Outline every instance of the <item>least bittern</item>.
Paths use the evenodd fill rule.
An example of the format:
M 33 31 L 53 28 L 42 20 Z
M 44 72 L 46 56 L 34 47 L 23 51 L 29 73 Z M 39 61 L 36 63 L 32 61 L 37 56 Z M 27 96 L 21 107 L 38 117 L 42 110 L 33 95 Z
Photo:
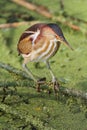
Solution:
M 72 49 L 72 48 L 67 41 L 64 36 L 60 28 L 57 24 L 51 23 L 45 24 L 47 23 L 40 23 L 36 24 L 32 26 L 26 30 L 24 32 L 21 36 L 18 43 L 18 48 L 19 54 L 21 54 L 22 55 L 24 59 L 23 66 L 24 69 L 27 73 L 35 82 L 40 83 L 39 80 L 38 81 L 27 67 L 26 64 L 29 62 L 33 61 L 35 62 L 42 61 L 46 63 L 47 67 L 48 68 L 50 73 L 52 77 L 53 86 L 56 93 L 57 89 L 58 91 L 59 85 L 59 84 L 56 78 L 53 73 L 49 63 L 49 59 L 53 56 L 55 55 L 59 48 L 61 43 L 63 43 L 67 45 L 68 47 Z M 39 87 L 38 90 L 39 92 Z

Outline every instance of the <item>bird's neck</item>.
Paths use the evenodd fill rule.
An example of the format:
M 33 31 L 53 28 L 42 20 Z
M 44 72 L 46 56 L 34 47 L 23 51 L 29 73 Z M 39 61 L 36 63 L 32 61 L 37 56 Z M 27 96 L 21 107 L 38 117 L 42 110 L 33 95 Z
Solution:
M 40 30 L 37 30 L 35 33 L 30 36 L 33 40 L 32 41 L 32 45 L 34 45 L 34 43 L 37 38 L 40 34 Z

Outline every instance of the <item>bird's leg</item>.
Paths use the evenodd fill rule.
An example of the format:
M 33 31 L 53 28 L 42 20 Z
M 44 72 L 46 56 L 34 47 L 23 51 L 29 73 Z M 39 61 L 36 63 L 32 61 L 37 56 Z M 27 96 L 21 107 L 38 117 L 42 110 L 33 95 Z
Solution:
M 46 61 L 47 68 L 48 68 L 52 77 L 52 79 L 54 90 L 55 93 L 58 92 L 59 88 L 59 84 L 56 78 L 53 73 L 49 63 L 50 62 Z
M 37 82 L 37 80 L 33 75 L 32 73 L 28 68 L 24 62 L 23 65 L 22 64 L 24 71 L 25 69 L 25 71 L 30 77 L 32 79 L 36 82 Z
M 40 91 L 40 85 L 37 80 L 33 75 L 32 73 L 26 65 L 24 62 L 23 65 L 22 64 L 24 71 L 25 69 L 25 71 L 30 77 L 30 78 L 34 80 L 37 85 L 36 84 L 36 89 L 39 93 Z
M 24 71 L 25 69 L 25 71 L 30 77 L 30 78 L 34 80 L 36 84 L 36 89 L 39 93 L 40 91 L 40 85 L 44 83 L 46 80 L 45 78 L 40 78 L 42 79 L 37 80 L 29 69 L 26 65 L 26 62 L 24 60 L 23 66 L 22 64 Z

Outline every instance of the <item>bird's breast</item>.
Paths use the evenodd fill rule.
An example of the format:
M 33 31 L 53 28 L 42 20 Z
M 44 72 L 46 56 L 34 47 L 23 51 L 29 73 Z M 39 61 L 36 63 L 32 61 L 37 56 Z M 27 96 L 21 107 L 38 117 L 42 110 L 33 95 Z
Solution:
M 39 44 L 38 42 L 38 47 L 36 43 L 34 47 L 33 46 L 33 51 L 32 51 L 30 60 L 33 61 L 43 61 L 47 60 L 51 57 L 54 56 L 58 49 L 60 45 L 60 43 L 56 42 L 54 38 L 54 40 L 49 40 L 51 41 L 47 40 L 44 39 L 44 43 L 40 42 Z

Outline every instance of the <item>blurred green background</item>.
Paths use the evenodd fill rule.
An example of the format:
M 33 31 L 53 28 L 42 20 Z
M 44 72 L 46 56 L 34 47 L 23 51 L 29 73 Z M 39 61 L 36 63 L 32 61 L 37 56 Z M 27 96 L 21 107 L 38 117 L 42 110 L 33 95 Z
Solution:
M 8 64 L 19 69 L 22 69 L 21 64 L 22 66 L 23 58 L 20 56 L 18 56 L 17 48 L 17 44 L 20 36 L 24 30 L 34 23 L 41 22 L 49 23 L 50 22 L 57 23 L 61 28 L 67 40 L 71 45 L 75 49 L 72 51 L 68 48 L 62 44 L 57 54 L 50 60 L 52 68 L 57 78 L 59 79 L 61 86 L 74 89 L 83 91 L 85 94 L 87 91 L 87 0 L 25 0 L 39 7 L 37 8 L 42 8 L 52 14 L 52 18 L 48 18 L 40 14 L 35 11 L 32 11 L 24 7 L 17 4 L 10 0 L 4 0 L 0 2 L 0 25 L 5 24 L 17 22 L 21 22 L 25 21 L 28 23 L 15 27 L 11 28 L 0 28 L 0 62 Z M 41 93 L 37 93 L 33 87 L 36 84 L 32 83 L 26 79 L 21 78 L 21 77 L 11 73 L 8 73 L 7 71 L 0 68 L 0 84 L 5 83 L 9 83 L 10 89 L 8 94 L 4 103 L 1 102 L 0 107 L 0 130 L 87 130 L 87 102 L 80 99 L 75 98 L 71 96 L 70 97 L 60 94 L 57 101 L 53 93 L 53 91 L 49 97 L 47 90 L 49 87 Z M 36 68 L 36 63 L 29 63 L 28 65 L 32 72 L 40 77 L 47 77 L 47 81 L 51 80 L 50 74 L 48 72 L 44 63 L 40 63 Z M 3 87 L 0 87 L 0 101 L 2 101 L 3 94 Z M 16 86 L 17 92 L 14 91 L 14 81 L 19 85 Z M 72 28 L 68 25 L 74 25 L 80 29 Z M 28 83 L 27 88 L 26 86 L 26 82 Z

